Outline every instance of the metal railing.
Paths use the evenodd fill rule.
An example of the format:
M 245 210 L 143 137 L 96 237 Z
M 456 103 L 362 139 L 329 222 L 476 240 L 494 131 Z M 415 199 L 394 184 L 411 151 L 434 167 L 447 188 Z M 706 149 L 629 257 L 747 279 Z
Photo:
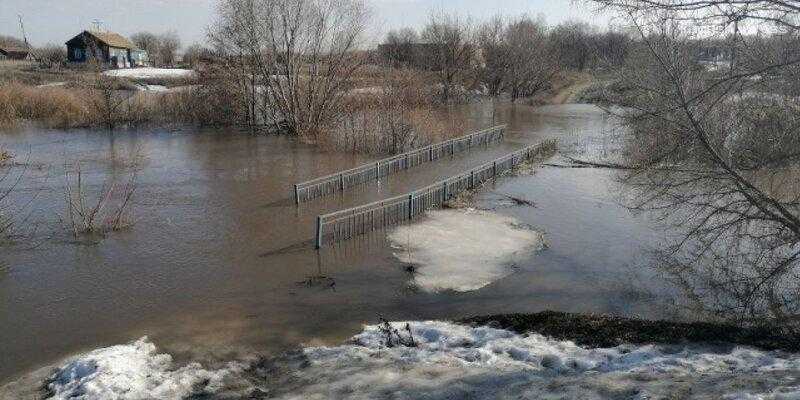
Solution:
M 539 144 L 529 146 L 488 163 L 484 164 L 465 173 L 436 183 L 416 191 L 384 200 L 324 215 L 318 216 L 316 221 L 315 244 L 318 249 L 327 244 L 337 243 L 385 227 L 400 224 L 426 212 L 431 209 L 440 208 L 449 200 L 468 190 L 476 188 L 485 182 L 495 178 L 518 165 L 550 151 L 555 148 L 555 141 L 547 141 Z
M 294 199 L 297 204 L 342 191 L 349 188 L 370 182 L 406 169 L 437 160 L 448 155 L 453 155 L 475 146 L 484 145 L 504 139 L 506 124 L 486 129 L 464 136 L 435 144 L 391 157 L 366 164 L 361 166 L 294 185 Z

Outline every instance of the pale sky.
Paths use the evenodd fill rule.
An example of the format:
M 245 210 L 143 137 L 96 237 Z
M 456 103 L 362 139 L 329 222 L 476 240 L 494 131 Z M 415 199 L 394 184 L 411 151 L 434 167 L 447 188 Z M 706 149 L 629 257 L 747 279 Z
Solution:
M 21 36 L 17 16 L 22 13 L 28 38 L 34 46 L 52 43 L 62 44 L 81 31 L 90 28 L 94 19 L 103 21 L 103 29 L 110 30 L 126 35 L 145 30 L 157 33 L 174 30 L 179 33 L 184 45 L 204 42 L 206 29 L 213 20 L 215 7 L 218 0 L 0 0 L 0 35 Z M 581 20 L 605 27 L 609 22 L 609 16 L 596 15 L 583 3 L 576 3 L 571 0 L 366 0 L 374 10 L 370 30 L 373 41 L 380 41 L 387 30 L 406 26 L 419 27 L 425 23 L 428 14 L 432 11 L 454 12 L 480 21 L 497 14 L 514 16 L 522 14 L 543 15 L 548 24 L 555 24 L 565 20 Z

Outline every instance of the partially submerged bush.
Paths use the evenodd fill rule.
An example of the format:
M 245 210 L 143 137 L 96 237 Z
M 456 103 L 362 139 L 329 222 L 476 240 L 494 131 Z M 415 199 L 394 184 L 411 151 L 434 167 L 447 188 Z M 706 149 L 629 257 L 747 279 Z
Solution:
M 336 118 L 321 136 L 323 141 L 331 146 L 355 152 L 394 154 L 420 147 L 458 135 L 464 130 L 462 125 L 441 117 L 434 107 L 435 98 L 430 92 L 423 81 L 414 75 L 412 70 L 384 70 L 383 80 L 380 85 L 351 90 L 343 100 L 341 108 Z

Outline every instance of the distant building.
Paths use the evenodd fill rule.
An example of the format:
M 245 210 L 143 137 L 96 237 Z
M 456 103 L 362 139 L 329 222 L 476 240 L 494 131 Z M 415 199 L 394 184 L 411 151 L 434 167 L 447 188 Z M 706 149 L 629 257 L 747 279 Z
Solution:
M 143 50 L 138 49 L 132 42 L 123 36 L 112 32 L 85 31 L 66 42 L 69 62 L 80 63 L 95 61 L 105 64 L 109 64 L 115 68 L 128 68 L 147 64 L 147 53 Z
M 0 60 L 6 59 L 7 60 L 25 60 L 29 58 L 30 54 L 30 50 L 26 48 L 20 47 L 9 46 L 0 44 Z

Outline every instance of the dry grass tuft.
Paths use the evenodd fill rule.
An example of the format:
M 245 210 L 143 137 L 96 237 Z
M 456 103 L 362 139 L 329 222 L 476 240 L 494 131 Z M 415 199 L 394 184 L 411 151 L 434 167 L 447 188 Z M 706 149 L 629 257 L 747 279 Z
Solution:
M 33 120 L 42 122 L 45 126 L 53 128 L 68 128 L 88 126 L 93 119 L 89 112 L 85 101 L 86 97 L 84 92 L 58 87 L 38 88 L 15 83 L 7 83 L 0 86 L 0 122 L 5 126 L 13 126 L 20 120 Z

